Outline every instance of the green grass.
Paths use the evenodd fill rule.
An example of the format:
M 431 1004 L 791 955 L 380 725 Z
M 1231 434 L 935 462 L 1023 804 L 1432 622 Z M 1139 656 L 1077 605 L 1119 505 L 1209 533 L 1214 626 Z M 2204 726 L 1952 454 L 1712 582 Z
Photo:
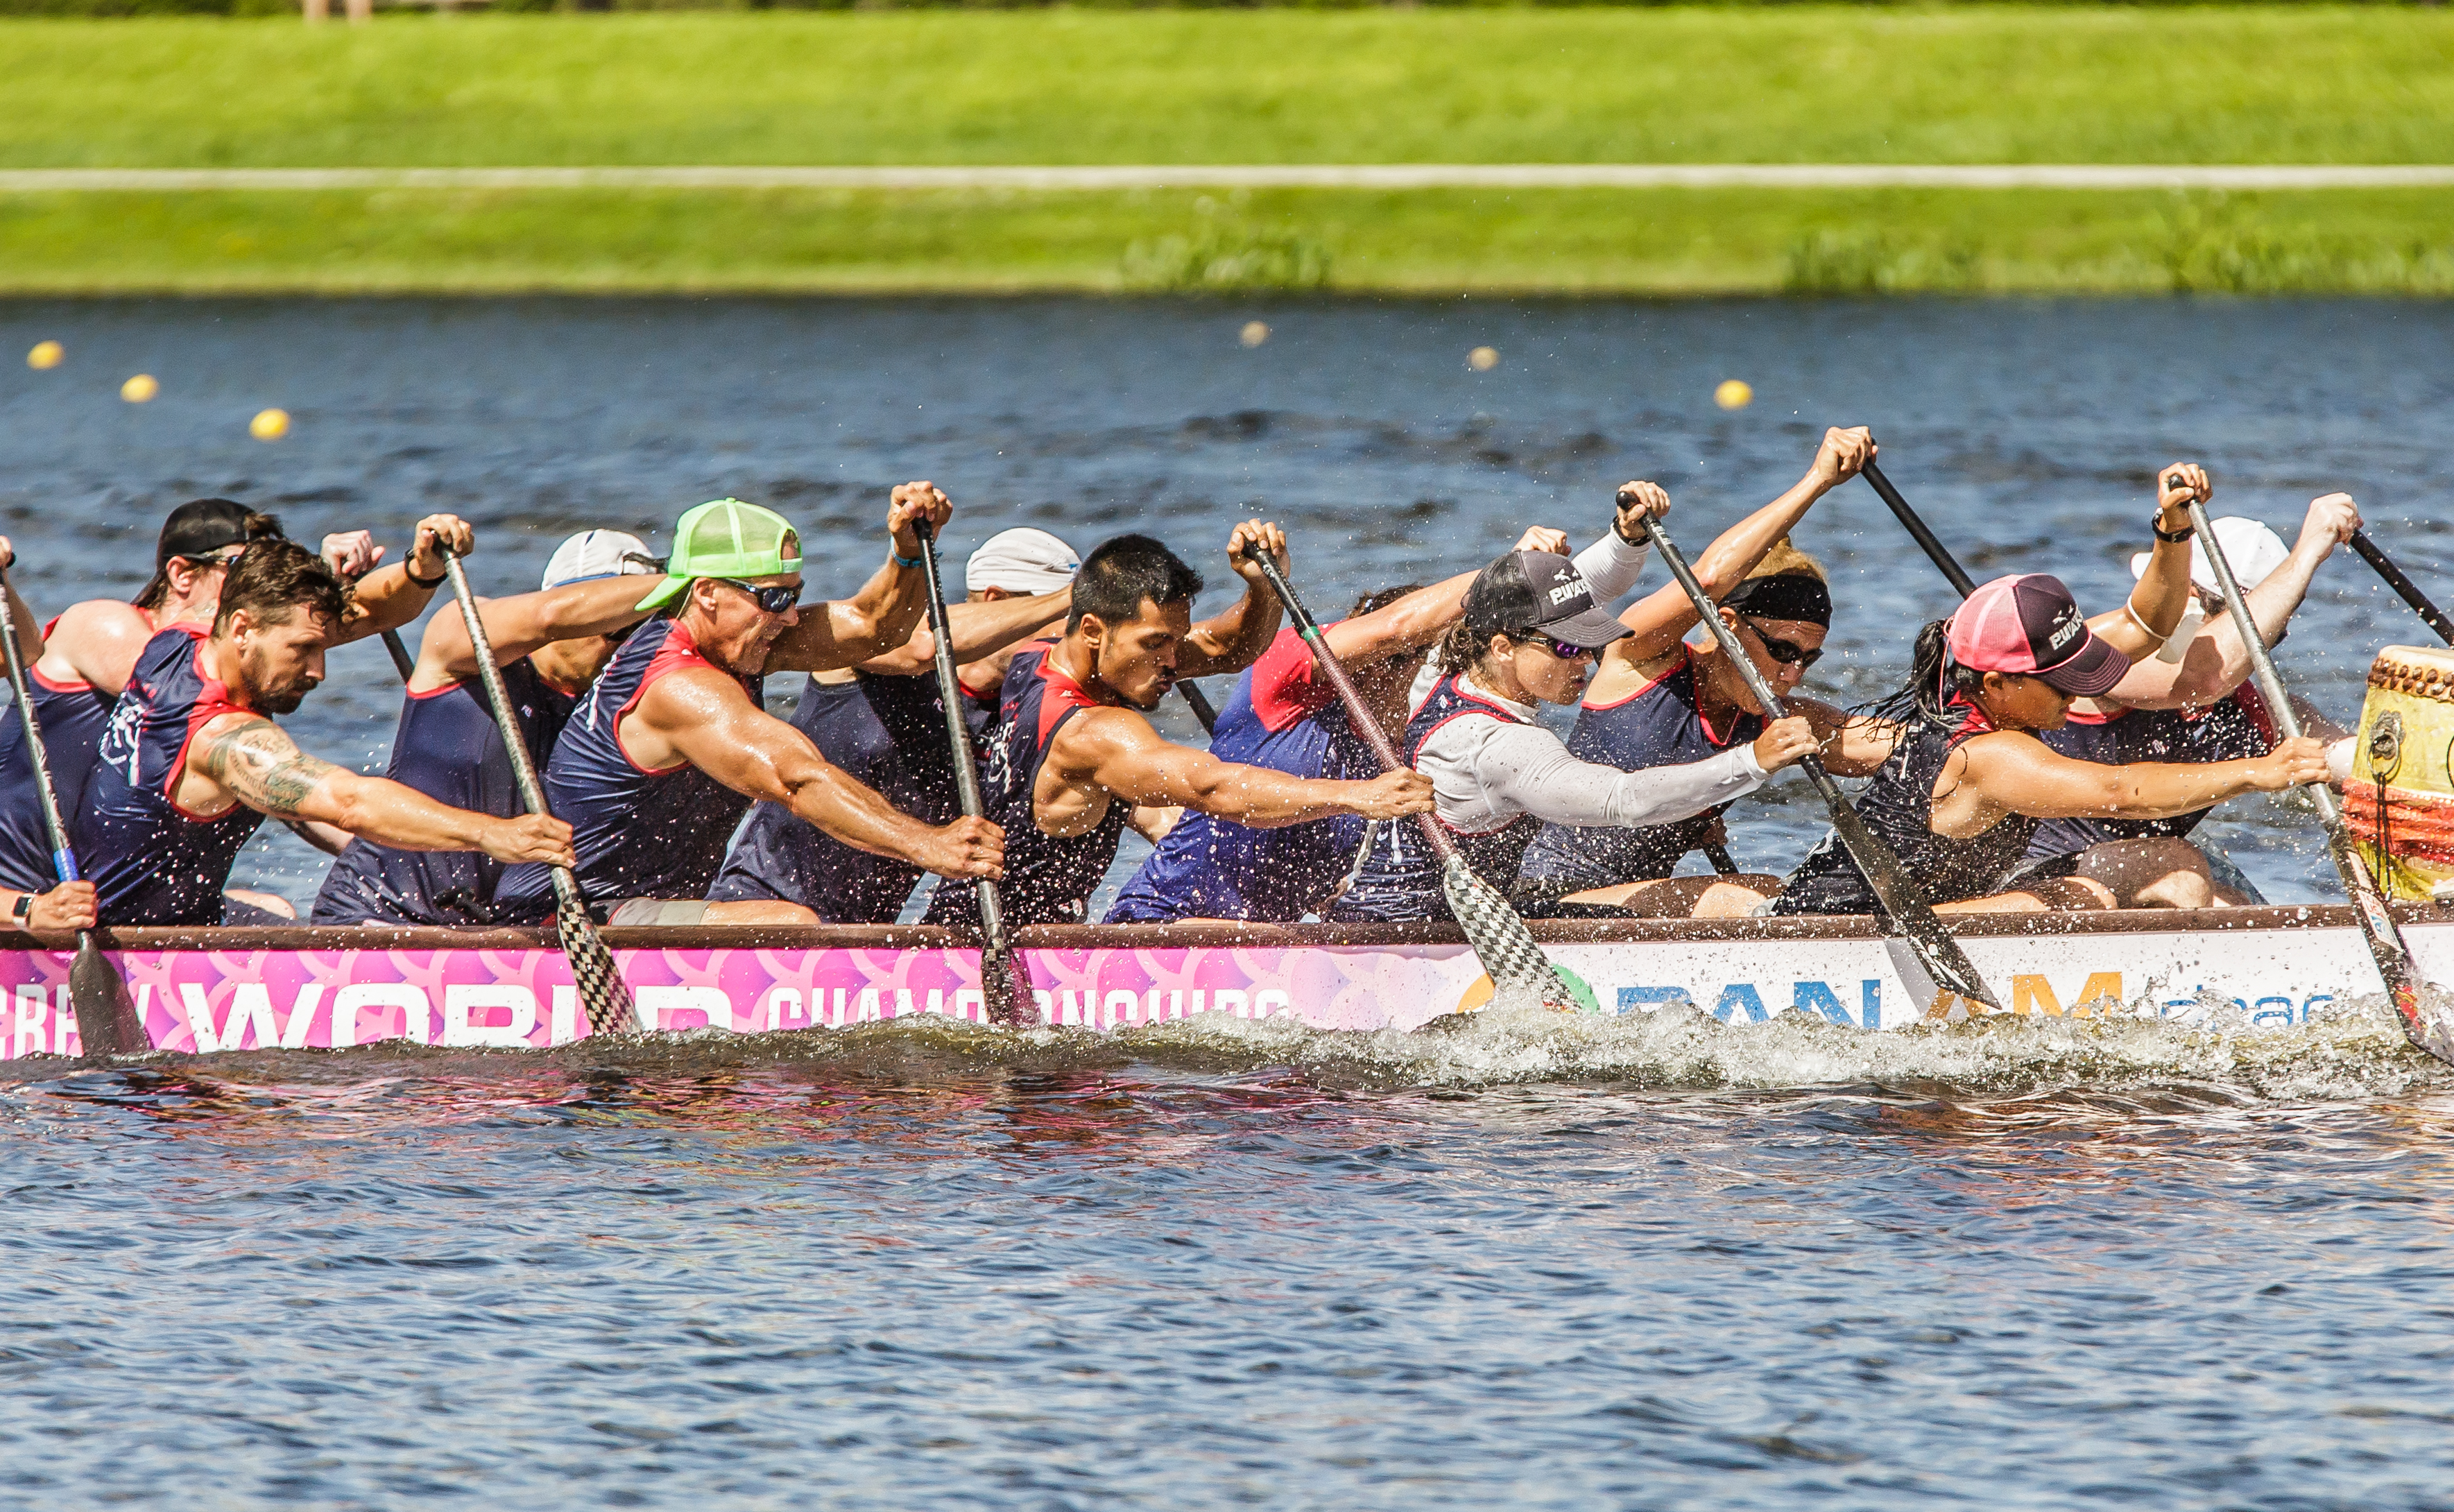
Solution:
M 1981 7 L 1938 10 L 1834 8 L 1499 10 L 720 13 L 392 18 L 368 29 L 189 19 L 0 24 L 0 167 L 1532 161 L 2454 163 L 2454 12 L 2423 9 Z M 995 289 L 1232 286 L 1637 292 L 2182 289 L 2454 292 L 2454 194 L 2332 192 L 2233 198 L 2063 192 L 1259 192 L 1229 202 L 1191 194 L 721 192 L 0 195 L 0 290 Z

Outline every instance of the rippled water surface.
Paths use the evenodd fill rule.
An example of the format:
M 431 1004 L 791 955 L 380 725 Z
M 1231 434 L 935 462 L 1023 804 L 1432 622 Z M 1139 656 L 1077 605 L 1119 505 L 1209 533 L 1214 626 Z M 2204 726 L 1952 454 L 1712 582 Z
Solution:
M 2453 1076 L 2414 1055 L 2373 1001 L 2299 1028 L 2068 1021 L 1874 1036 L 1798 1021 L 1738 1029 L 1675 1011 L 1636 1022 L 1490 1016 L 1446 1034 L 1358 1037 L 1206 1021 L 1108 1038 L 902 1025 L 752 1042 L 701 1038 L 540 1055 L 372 1050 L 167 1060 L 138 1072 L 0 1066 L 0 1505 L 1068 1506 L 2454 1507 Z M 1472 565 L 1536 520 L 1596 531 L 1621 478 L 1660 478 L 1691 544 L 1793 479 L 1824 422 L 1876 424 L 1891 473 L 1976 571 L 2059 570 L 2098 608 L 2122 589 L 2158 462 L 2204 458 L 2230 511 L 2292 529 L 2312 494 L 2352 488 L 2381 538 L 2432 576 L 2446 548 L 2454 308 L 2383 304 L 1369 304 L 407 302 L 0 306 L 0 351 L 64 340 L 60 370 L 0 369 L 0 505 L 40 606 L 136 587 L 162 510 L 207 491 L 272 504 L 299 535 L 453 509 L 479 522 L 481 588 L 532 583 L 552 539 L 591 523 L 654 532 L 684 505 L 726 492 L 774 503 L 805 526 L 821 586 L 850 586 L 874 557 L 886 486 L 930 475 L 957 497 L 956 551 L 1009 523 L 1045 524 L 1077 541 L 1153 525 L 1204 563 L 1246 513 L 1288 521 L 1315 600 Z M 1847 699 L 1874 693 L 1948 594 L 1860 485 L 1820 506 L 1799 538 L 1833 565 L 1844 618 L 1816 682 Z M 2373 646 L 2423 635 L 2348 557 L 2329 566 L 2283 655 L 2287 675 L 2347 718 Z M 294 722 L 312 749 L 379 762 L 398 701 L 380 650 L 355 647 Z M 2237 803 L 2210 826 L 2274 897 L 2323 897 L 2325 863 L 2286 812 Z M 1733 823 L 1741 859 L 1778 867 L 1820 827 L 1786 782 Z M 286 834 L 250 853 L 247 879 L 305 897 L 315 869 Z M 246 417 L 277 403 L 298 417 L 289 441 L 249 441 Z M 1714 410 L 1712 383 L 1754 381 L 1753 409 Z M 140 370 L 164 385 L 144 408 L 114 395 Z

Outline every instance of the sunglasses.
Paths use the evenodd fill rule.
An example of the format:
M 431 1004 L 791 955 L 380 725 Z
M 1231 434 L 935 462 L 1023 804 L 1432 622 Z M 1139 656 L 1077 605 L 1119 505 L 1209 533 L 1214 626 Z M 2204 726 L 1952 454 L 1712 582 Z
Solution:
M 1756 635 L 1770 658 L 1780 665 L 1795 665 L 1803 671 L 1815 665 L 1825 655 L 1822 648 L 1810 649 L 1801 647 L 1793 642 L 1772 636 L 1755 622 L 1741 616 L 1741 622 Z
M 1574 661 L 1598 657 L 1599 654 L 1595 649 L 1553 638 L 1532 630 L 1513 634 L 1511 639 L 1539 646 L 1559 660 Z
M 713 580 L 740 590 L 754 598 L 761 610 L 770 614 L 781 614 L 794 608 L 799 599 L 800 588 L 796 585 L 779 585 L 760 587 L 735 579 L 719 577 Z

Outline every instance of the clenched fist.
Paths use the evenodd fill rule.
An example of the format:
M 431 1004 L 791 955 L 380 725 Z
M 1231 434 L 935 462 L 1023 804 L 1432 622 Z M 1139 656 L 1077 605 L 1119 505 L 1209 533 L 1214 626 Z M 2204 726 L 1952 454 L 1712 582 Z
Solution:
M 1648 539 L 1641 525 L 1642 516 L 1649 514 L 1658 521 L 1665 519 L 1671 506 L 1667 493 L 1654 482 L 1638 480 L 1623 484 L 1617 492 L 1615 498 L 1617 513 L 1613 527 L 1622 539 L 1632 543 Z
M 1398 770 L 1370 780 L 1353 784 L 1358 790 L 1353 813 L 1369 819 L 1392 819 L 1433 811 L 1434 790 L 1430 779 L 1412 770 Z
M 1798 715 L 1770 722 L 1752 745 L 1753 754 L 1759 765 L 1768 774 L 1782 770 L 1820 751 L 1820 742 L 1807 719 Z
M 888 525 L 896 555 L 911 559 L 919 555 L 919 541 L 914 526 L 918 521 L 926 519 L 933 534 L 939 534 L 951 518 L 951 504 L 947 495 L 929 481 L 919 480 L 898 485 L 892 491 Z
M 1858 474 L 1880 454 L 1867 427 L 1827 428 L 1809 474 L 1827 491 Z
M 2330 775 L 2324 743 L 2311 737 L 2302 736 L 2281 742 L 2268 756 L 2252 762 L 2253 784 L 2258 791 L 2274 792 L 2300 786 L 2326 782 Z
M 926 870 L 943 877 L 959 879 L 978 878 L 1002 879 L 1004 873 L 1005 836 L 1000 826 L 985 818 L 966 816 L 929 832 L 923 855 L 915 857 Z
M 533 862 L 569 868 L 576 864 L 570 825 L 551 816 L 530 814 L 495 820 L 488 826 L 481 839 L 482 848 L 493 858 L 508 863 Z
M 1270 591 L 1267 579 L 1250 554 L 1256 544 L 1272 558 L 1282 576 L 1290 573 L 1291 561 L 1284 533 L 1274 522 L 1253 519 L 1239 524 L 1231 534 L 1227 549 L 1232 567 L 1257 592 L 1266 595 Z M 1276 601 L 1265 596 L 1263 602 Z
M 96 886 L 91 881 L 63 882 L 34 897 L 25 926 L 33 931 L 70 931 L 94 927 L 98 921 Z

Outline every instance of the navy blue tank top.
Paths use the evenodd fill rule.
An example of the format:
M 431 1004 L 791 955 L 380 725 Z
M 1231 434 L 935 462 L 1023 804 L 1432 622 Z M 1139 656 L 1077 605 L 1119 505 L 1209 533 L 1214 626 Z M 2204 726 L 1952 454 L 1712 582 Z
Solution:
M 1048 663 L 1053 641 L 1027 646 L 1011 663 L 1003 690 L 999 728 L 993 731 L 985 749 L 987 773 L 983 796 L 986 816 L 1004 830 L 1006 877 L 1000 891 L 1005 918 L 1011 926 L 1083 922 L 1091 897 L 1114 860 L 1130 805 L 1113 796 L 1099 824 L 1080 836 L 1056 837 L 1039 830 L 1036 816 L 1035 781 L 1060 729 L 1079 712 L 1101 707 L 1075 680 Z M 978 920 L 976 887 L 948 879 L 937 886 L 926 917 L 927 922 L 976 929 Z
M 1203 814 L 1187 812 L 1147 857 L 1106 914 L 1106 922 L 1153 922 L 1193 917 L 1287 922 L 1318 910 L 1352 866 L 1367 827 L 1359 816 L 1340 816 L 1273 829 L 1257 829 Z M 1361 780 L 1379 776 L 1379 763 L 1326 681 L 1317 677 L 1309 646 L 1289 627 L 1238 680 L 1212 733 L 1211 753 L 1223 760 L 1263 767 L 1305 778 Z
M 103 733 L 72 836 L 79 863 L 96 886 L 101 922 L 110 925 L 214 926 L 223 918 L 223 892 L 234 860 L 264 817 L 243 803 L 210 818 L 180 808 L 174 796 L 196 732 L 221 715 L 251 713 L 201 667 L 208 632 L 200 626 L 177 626 L 157 633 L 145 647 Z
M 505 865 L 481 852 L 410 852 L 361 839 L 352 840 L 332 866 L 311 916 L 318 925 L 378 922 L 441 926 L 483 925 L 493 922 L 493 902 Z M 524 813 L 511 761 L 480 681 L 474 675 L 442 689 L 406 696 L 386 776 L 452 807 L 506 818 Z M 533 761 L 543 770 L 577 697 L 547 683 L 525 656 L 501 668 L 503 684 Z
M 902 812 L 934 826 L 951 822 L 960 813 L 941 699 L 935 675 L 887 675 L 856 671 L 855 682 L 826 685 L 812 677 L 791 720 L 830 762 L 875 790 Z M 892 923 L 924 873 L 905 861 L 858 850 L 829 836 L 778 803 L 759 802 L 707 897 L 715 900 L 780 899 L 808 906 L 825 923 Z M 965 714 L 976 741 L 988 724 L 988 712 L 968 696 Z
M 635 764 L 618 740 L 618 724 L 660 676 L 686 669 L 704 668 L 734 676 L 700 655 L 688 630 L 673 617 L 661 615 L 646 621 L 631 635 L 566 721 L 542 780 L 550 812 L 572 826 L 580 890 L 591 904 L 636 897 L 676 899 L 702 898 L 721 865 L 727 844 L 751 801 L 687 762 L 654 773 Z M 554 908 L 550 869 L 536 862 L 507 867 L 495 892 L 495 915 L 506 921 L 542 919 Z M 754 705 L 762 699 L 762 677 L 735 677 Z
M 22 720 L 11 707 L 0 713 L 0 887 L 25 892 L 44 892 L 59 880 Z M 98 743 L 115 699 L 86 681 L 53 682 L 30 666 L 28 674 L 48 763 L 64 825 L 73 826 L 96 756 Z
M 2266 756 L 2275 743 L 2255 690 L 2245 684 L 2231 696 L 2202 710 L 2126 710 L 2105 716 L 2073 716 L 2062 728 L 2041 732 L 2039 737 L 2054 752 L 2077 759 L 2111 765 L 2143 762 L 2206 763 Z M 2025 853 L 2029 860 L 2079 854 L 2101 840 L 2188 836 L 2212 810 L 2204 809 L 2164 819 L 2059 818 L 2043 821 Z
M 1998 893 L 2020 862 L 2042 821 L 2013 813 L 1979 836 L 1957 839 L 1936 834 L 1930 827 L 1934 785 L 1958 745 L 1993 729 L 1981 713 L 1966 703 L 1956 703 L 1960 723 L 1947 728 L 1921 718 L 1852 805 L 1870 829 L 1895 851 L 1906 874 L 1923 885 L 1929 903 L 1946 903 Z M 1880 903 L 1835 834 L 1829 832 L 1792 874 L 1771 906 L 1775 915 L 1880 913 Z
M 1442 888 L 1440 862 L 1414 819 L 1408 818 L 1377 825 L 1349 888 L 1333 906 L 1330 917 L 1335 921 L 1448 920 L 1453 917 Z M 1518 724 L 1530 723 L 1507 706 L 1467 690 L 1457 673 L 1442 675 L 1406 725 L 1400 752 L 1410 767 L 1418 763 L 1422 747 L 1440 727 L 1459 717 L 1488 716 Z M 1471 871 L 1504 894 L 1512 887 L 1526 850 L 1543 824 L 1532 815 L 1523 813 L 1499 829 L 1472 835 L 1437 820 L 1461 852 Z
M 1581 760 L 1631 771 L 1697 762 L 1760 737 L 1766 723 L 1760 715 L 1740 714 L 1724 731 L 1714 731 L 1700 714 L 1696 662 L 1691 649 L 1683 647 L 1675 666 L 1627 697 L 1608 704 L 1586 701 L 1565 744 Z M 1677 822 L 1640 827 L 1583 827 L 1546 823 L 1523 857 L 1519 891 L 1550 897 L 1671 876 L 1681 857 L 1700 844 L 1715 819 L 1729 807 L 1725 803 Z

